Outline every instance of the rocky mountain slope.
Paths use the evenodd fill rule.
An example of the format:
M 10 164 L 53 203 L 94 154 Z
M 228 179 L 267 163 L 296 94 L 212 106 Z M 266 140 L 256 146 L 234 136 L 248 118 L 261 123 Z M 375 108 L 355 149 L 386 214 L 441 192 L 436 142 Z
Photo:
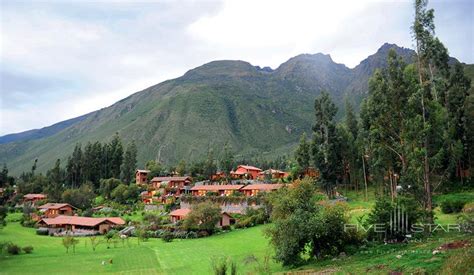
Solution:
M 229 143 L 237 154 L 244 157 L 253 157 L 259 154 L 277 155 L 287 153 L 293 148 L 302 133 L 311 131 L 314 98 L 323 90 L 329 91 L 340 108 L 341 116 L 345 97 L 357 104 L 367 91 L 367 80 L 376 68 L 385 66 L 388 50 L 393 48 L 408 61 L 412 58 L 414 51 L 385 43 L 375 54 L 370 56 L 353 69 L 334 62 L 328 54 L 303 54 L 292 58 L 275 69 L 257 67 L 243 61 L 214 61 L 188 71 L 181 77 L 163 82 L 127 97 L 111 106 L 61 124 L 27 133 L 14 134 L 0 139 L 0 163 L 5 162 L 14 174 L 30 169 L 34 159 L 38 157 L 38 170 L 43 171 L 51 167 L 57 158 L 65 159 L 72 151 L 76 143 L 84 144 L 90 141 L 108 141 L 116 131 L 126 144 L 134 139 L 138 147 L 138 160 L 140 166 L 150 159 L 159 159 L 167 164 L 175 163 L 182 159 L 189 161 L 202 159 L 209 149 L 213 149 L 217 158 L 225 143 Z

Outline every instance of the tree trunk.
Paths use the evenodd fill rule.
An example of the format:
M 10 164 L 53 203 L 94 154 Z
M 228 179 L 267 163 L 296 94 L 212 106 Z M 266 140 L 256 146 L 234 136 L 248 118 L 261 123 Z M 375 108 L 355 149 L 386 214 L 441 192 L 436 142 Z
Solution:
M 363 154 L 362 156 L 363 172 L 364 176 L 365 192 L 365 201 L 369 200 L 368 199 L 368 195 L 367 192 L 368 194 L 367 179 L 365 167 L 365 159 Z

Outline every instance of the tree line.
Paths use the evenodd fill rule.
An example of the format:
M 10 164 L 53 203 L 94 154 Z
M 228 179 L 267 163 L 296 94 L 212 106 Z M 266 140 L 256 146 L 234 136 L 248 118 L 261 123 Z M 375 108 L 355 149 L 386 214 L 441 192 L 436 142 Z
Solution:
M 470 80 L 464 73 L 462 65 L 458 63 L 451 64 L 447 49 L 435 35 L 434 11 L 427 8 L 427 1 L 417 0 L 415 4 L 415 18 L 411 28 L 414 41 L 416 45 L 416 63 L 408 64 L 392 49 L 387 56 L 388 66 L 384 69 L 377 69 L 369 80 L 369 93 L 367 98 L 363 100 L 359 117 L 354 113 L 353 106 L 347 101 L 345 107 L 346 114 L 342 123 L 336 123 L 335 118 L 337 108 L 327 93 L 323 92 L 315 101 L 315 117 L 311 141 L 304 133 L 295 154 L 300 173 L 312 166 L 320 171 L 318 182 L 329 196 L 334 196 L 338 185 L 343 184 L 358 189 L 362 182 L 366 190 L 369 183 L 375 185 L 394 199 L 397 194 L 397 186 L 416 197 L 427 211 L 433 210 L 432 193 L 453 182 L 463 185 L 467 184 L 468 169 L 472 169 L 473 142 L 472 137 L 472 110 L 474 106 L 472 99 L 473 91 Z

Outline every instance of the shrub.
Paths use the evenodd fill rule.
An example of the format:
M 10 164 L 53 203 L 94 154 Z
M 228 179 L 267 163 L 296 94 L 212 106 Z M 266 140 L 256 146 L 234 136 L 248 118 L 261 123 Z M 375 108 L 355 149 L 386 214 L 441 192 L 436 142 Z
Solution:
M 388 197 L 381 197 L 376 199 L 375 206 L 369 214 L 367 219 L 364 223 L 366 228 L 370 228 L 367 236 L 369 240 L 388 241 L 393 241 L 397 242 L 404 241 L 412 226 L 421 220 L 423 216 L 428 215 L 422 208 L 420 204 L 412 197 L 405 197 L 399 196 L 396 202 L 392 203 Z M 403 227 L 398 225 L 392 228 L 391 224 L 396 222 L 395 216 L 398 211 L 403 211 L 405 214 L 407 219 Z M 377 232 L 375 230 L 376 225 L 384 229 Z
M 36 223 L 34 220 L 33 221 L 29 215 L 23 215 L 21 221 L 22 226 L 27 227 L 34 227 Z
M 235 225 L 235 228 L 246 228 L 251 227 L 253 226 L 252 219 L 251 217 L 241 218 Z
M 163 240 L 165 242 L 172 242 L 174 238 L 174 234 L 173 233 L 169 231 L 166 231 L 161 234 L 162 241 Z
M 466 203 L 464 207 L 463 208 L 463 212 L 466 213 L 474 213 L 474 202 L 470 202 L 472 203 Z
M 231 230 L 231 227 L 228 225 L 224 225 L 226 226 L 222 226 L 222 230 L 227 231 Z
M 454 213 L 460 213 L 466 203 L 466 201 L 458 199 L 448 199 L 441 202 L 441 209 L 443 213 L 447 214 Z
M 209 234 L 213 233 L 216 227 L 216 223 L 221 219 L 221 210 L 220 206 L 211 202 L 205 202 L 193 205 L 190 213 L 185 218 L 183 223 L 183 227 L 187 230 L 206 230 Z
M 196 232 L 192 231 L 190 231 L 189 233 L 188 231 L 186 238 L 189 239 L 193 239 L 198 238 L 198 234 Z
M 39 235 L 48 235 L 49 232 L 47 228 L 39 228 L 36 230 L 36 234 Z
M 7 252 L 12 255 L 17 255 L 21 252 L 21 248 L 18 245 L 11 243 L 7 245 Z
M 33 247 L 31 246 L 24 246 L 22 250 L 27 254 L 28 254 L 32 253 L 33 249 Z

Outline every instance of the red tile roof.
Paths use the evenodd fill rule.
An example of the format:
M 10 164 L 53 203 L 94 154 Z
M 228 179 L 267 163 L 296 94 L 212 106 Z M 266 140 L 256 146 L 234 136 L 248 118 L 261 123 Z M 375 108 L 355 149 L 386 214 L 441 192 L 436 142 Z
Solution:
M 155 177 L 150 181 L 152 182 L 156 182 L 173 181 L 184 181 L 188 180 L 191 181 L 191 178 L 189 177 Z
M 43 205 L 38 207 L 40 209 L 60 209 L 68 206 L 72 208 L 77 209 L 77 208 L 67 203 L 47 203 Z
M 92 227 L 96 226 L 107 221 L 117 225 L 121 225 L 126 224 L 124 220 L 118 217 L 105 217 L 95 218 L 89 217 L 67 216 L 58 216 L 54 218 L 43 218 L 41 221 L 48 225 L 72 225 Z
M 177 209 L 171 212 L 170 211 L 170 216 L 175 216 L 184 217 L 188 215 L 191 211 L 191 209 L 185 208 L 180 208 L 182 209 Z
M 275 190 L 280 188 L 284 186 L 283 184 L 251 184 L 242 188 L 242 190 L 259 190 L 264 191 Z
M 27 199 L 45 199 L 46 197 L 46 195 L 42 194 L 28 194 L 24 195 L 24 198 Z
M 229 190 L 237 190 L 241 189 L 244 185 L 198 185 L 200 186 L 195 186 L 190 189 L 193 191 L 202 190 L 206 191 L 210 191 Z
M 249 170 L 262 171 L 261 169 L 253 166 L 245 165 L 239 165 L 237 168 L 237 169 L 242 168 Z

